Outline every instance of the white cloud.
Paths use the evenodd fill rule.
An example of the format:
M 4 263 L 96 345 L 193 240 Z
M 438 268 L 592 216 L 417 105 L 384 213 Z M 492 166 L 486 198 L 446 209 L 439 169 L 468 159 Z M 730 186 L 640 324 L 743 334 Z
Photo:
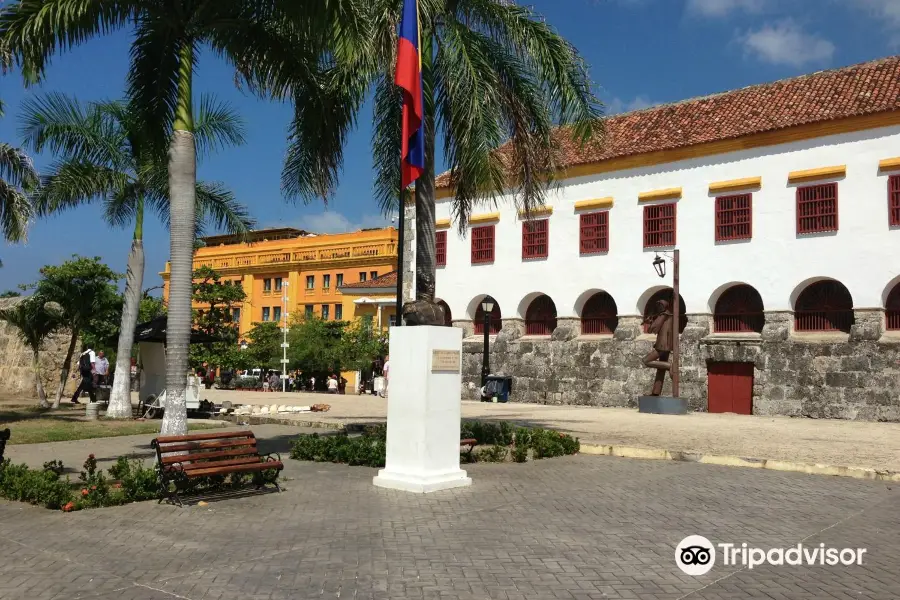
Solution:
M 828 63 L 836 50 L 834 44 L 828 40 L 815 34 L 807 33 L 791 19 L 786 19 L 774 24 L 767 24 L 760 29 L 738 35 L 737 40 L 743 47 L 746 54 L 754 56 L 760 60 L 773 64 L 800 67 L 810 63 Z
M 686 10 L 688 14 L 713 18 L 721 18 L 740 11 L 753 14 L 761 12 L 767 8 L 768 0 L 688 0 Z
M 296 226 L 307 231 L 318 233 L 337 233 L 357 231 L 361 229 L 386 227 L 391 225 L 391 220 L 381 215 L 362 215 L 351 219 L 340 213 L 332 211 L 324 211 L 323 213 L 304 216 Z
M 641 94 L 630 100 L 623 100 L 618 97 L 614 97 L 606 103 L 606 113 L 610 115 L 645 109 L 661 103 L 650 100 L 646 95 Z

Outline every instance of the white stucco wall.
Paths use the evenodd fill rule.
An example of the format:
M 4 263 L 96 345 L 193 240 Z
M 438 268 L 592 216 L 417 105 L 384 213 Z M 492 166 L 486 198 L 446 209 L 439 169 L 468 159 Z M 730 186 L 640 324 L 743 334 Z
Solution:
M 577 317 L 586 298 L 594 291 L 604 290 L 614 297 L 620 315 L 640 314 L 646 299 L 654 290 L 671 285 L 671 275 L 659 280 L 651 265 L 655 251 L 642 249 L 643 203 L 638 202 L 638 193 L 679 186 L 684 192 L 677 204 L 677 246 L 681 251 L 681 291 L 688 313 L 710 313 L 719 294 L 731 283 L 747 283 L 759 291 L 766 310 L 792 310 L 798 292 L 815 279 L 836 278 L 850 290 L 856 308 L 882 307 L 890 284 L 900 277 L 900 232 L 888 226 L 887 174 L 879 172 L 878 161 L 900 154 L 900 127 L 888 127 L 567 180 L 546 202 L 554 208 L 549 223 L 550 248 L 547 260 L 521 260 L 521 222 L 510 199 L 501 202 L 495 232 L 495 263 L 484 265 L 471 265 L 469 235 L 460 238 L 453 228 L 448 231 L 448 265 L 437 270 L 437 296 L 449 304 L 454 319 L 473 318 L 478 301 L 488 293 L 500 303 L 503 317 L 524 317 L 529 300 L 542 292 L 554 299 L 559 317 Z M 797 237 L 795 184 L 788 183 L 788 172 L 846 164 L 846 175 L 838 179 L 838 233 Z M 717 244 L 714 239 L 714 196 L 707 191 L 711 182 L 761 176 L 762 188 L 753 192 L 753 240 Z M 612 196 L 608 254 L 579 256 L 579 214 L 573 209 L 576 201 Z M 436 219 L 451 217 L 450 199 L 438 200 Z M 483 207 L 474 213 L 495 212 L 495 207 Z

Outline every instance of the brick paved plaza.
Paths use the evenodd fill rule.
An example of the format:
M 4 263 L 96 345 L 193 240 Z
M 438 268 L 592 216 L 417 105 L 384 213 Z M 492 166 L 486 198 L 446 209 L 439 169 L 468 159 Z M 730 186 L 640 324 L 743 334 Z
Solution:
M 4 600 L 94 599 L 111 600 L 358 598 L 367 599 L 443 598 L 452 599 L 719 599 L 768 598 L 774 600 L 856 598 L 889 600 L 900 596 L 900 498 L 894 484 L 674 462 L 579 456 L 518 465 L 474 465 L 469 470 L 475 480 L 472 488 L 420 496 L 373 488 L 374 469 L 286 461 L 286 491 L 179 508 L 152 502 L 69 514 L 0 501 L 0 597 Z M 696 578 L 680 573 L 674 562 L 674 546 L 688 534 L 701 534 L 716 542 L 743 542 L 765 548 L 803 544 L 868 548 L 862 566 L 758 567 L 750 571 L 717 565 L 709 574 Z M 109 453 L 143 449 L 147 436 L 67 444 L 65 462 L 75 467 L 71 453 L 96 447 Z M 255 428 L 270 447 L 283 451 L 296 429 L 263 425 Z M 48 445 L 10 447 L 13 460 L 38 461 Z

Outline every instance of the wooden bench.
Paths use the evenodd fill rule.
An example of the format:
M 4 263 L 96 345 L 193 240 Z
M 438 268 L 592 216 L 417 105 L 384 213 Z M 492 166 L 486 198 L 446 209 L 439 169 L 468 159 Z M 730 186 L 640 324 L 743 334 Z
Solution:
M 174 500 L 180 505 L 179 491 L 188 488 L 192 481 L 202 477 L 219 476 L 238 473 L 253 475 L 253 482 L 259 490 L 269 483 L 280 491 L 277 478 L 283 467 L 279 454 L 260 455 L 257 446 L 257 441 L 252 431 L 243 431 L 194 433 L 186 435 L 157 437 L 151 443 L 157 454 L 157 465 L 160 489 L 160 502 L 165 499 Z
M 471 461 L 474 448 L 477 444 L 477 440 L 473 438 L 460 439 L 460 447 L 467 447 L 466 451 L 469 459 Z
M 0 462 L 2 462 L 4 455 L 5 448 L 8 441 L 10 439 L 11 433 L 9 427 L 7 429 L 0 431 Z

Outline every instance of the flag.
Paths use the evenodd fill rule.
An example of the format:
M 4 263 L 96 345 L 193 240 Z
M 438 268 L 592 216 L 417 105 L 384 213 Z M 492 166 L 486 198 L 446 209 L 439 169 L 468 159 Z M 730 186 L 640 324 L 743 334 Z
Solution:
M 424 103 L 421 63 L 421 50 L 417 0 L 404 0 L 399 35 L 395 82 L 403 91 L 402 120 L 402 146 L 401 159 L 402 185 L 404 189 L 421 176 L 424 170 L 424 129 L 423 125 Z

